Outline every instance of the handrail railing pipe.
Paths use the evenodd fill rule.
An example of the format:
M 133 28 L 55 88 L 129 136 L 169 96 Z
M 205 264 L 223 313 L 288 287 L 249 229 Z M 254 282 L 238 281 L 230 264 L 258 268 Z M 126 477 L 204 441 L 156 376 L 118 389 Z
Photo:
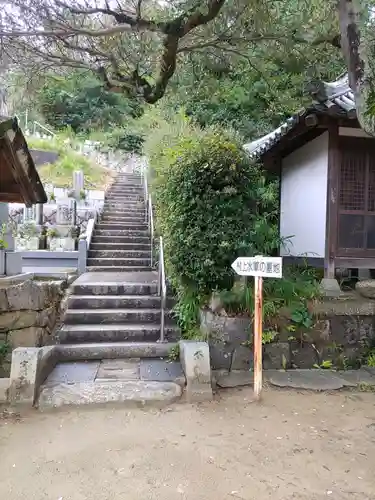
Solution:
M 165 277 L 164 254 L 163 243 L 163 239 L 164 238 L 160 237 L 159 251 L 158 288 L 158 293 L 161 298 L 161 317 L 160 338 L 160 342 L 164 342 L 165 338 L 165 318 L 166 298 L 167 290 Z
M 56 135 L 55 133 L 40 123 L 36 121 L 34 121 L 34 125 L 39 127 L 40 128 L 45 131 L 53 137 Z
M 154 226 L 153 213 L 152 200 L 151 195 L 149 195 L 148 200 L 148 216 L 149 214 L 148 220 L 148 224 L 150 235 L 151 243 L 150 241 L 151 259 L 150 265 L 151 263 L 151 268 L 153 268 L 154 259 L 153 258 L 154 237 Z
M 144 193 L 145 209 L 145 221 L 148 222 L 149 220 L 150 214 L 148 213 L 149 211 L 149 198 L 148 185 L 147 174 L 145 166 L 144 165 L 142 166 L 143 178 Z

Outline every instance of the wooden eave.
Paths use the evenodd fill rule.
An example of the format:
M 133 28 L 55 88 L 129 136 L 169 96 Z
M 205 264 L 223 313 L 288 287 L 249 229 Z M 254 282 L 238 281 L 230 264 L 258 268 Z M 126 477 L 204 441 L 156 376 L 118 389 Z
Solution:
M 25 203 L 27 207 L 37 203 L 46 203 L 47 197 L 33 160 L 30 153 L 25 139 L 16 119 L 0 117 L 0 202 L 12 202 Z

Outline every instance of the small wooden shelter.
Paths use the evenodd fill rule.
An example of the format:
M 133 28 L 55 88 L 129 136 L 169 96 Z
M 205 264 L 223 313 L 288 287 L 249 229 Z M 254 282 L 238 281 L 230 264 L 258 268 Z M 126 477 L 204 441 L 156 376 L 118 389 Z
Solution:
M 364 133 L 358 122 L 354 98 L 346 75 L 333 83 L 318 82 L 311 90 L 313 101 L 310 107 L 294 115 L 277 129 L 263 137 L 244 146 L 253 158 L 259 158 L 265 169 L 277 175 L 280 180 L 280 234 L 285 240 L 279 254 L 294 259 L 307 259 L 312 265 L 324 266 L 326 278 L 334 278 L 335 268 L 357 268 L 375 269 L 375 138 Z
M 28 206 L 39 203 L 44 203 L 48 200 L 30 153 L 25 139 L 16 119 L 0 117 L 0 202 L 15 202 L 24 203 Z

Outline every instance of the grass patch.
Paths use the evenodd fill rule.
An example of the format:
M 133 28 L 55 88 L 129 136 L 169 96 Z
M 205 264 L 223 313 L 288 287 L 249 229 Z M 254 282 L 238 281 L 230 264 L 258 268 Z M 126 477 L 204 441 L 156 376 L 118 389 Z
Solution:
M 103 190 L 109 184 L 112 177 L 112 172 L 108 169 L 102 166 L 73 150 L 69 144 L 65 141 L 67 137 L 57 137 L 52 140 L 39 139 L 31 138 L 27 140 L 29 148 L 44 151 L 53 151 L 58 153 L 59 158 L 55 164 L 45 164 L 38 168 L 39 175 L 43 183 L 50 183 L 57 187 L 67 188 L 72 186 L 73 172 L 79 170 L 83 171 L 85 178 L 85 185 L 91 189 L 98 189 Z

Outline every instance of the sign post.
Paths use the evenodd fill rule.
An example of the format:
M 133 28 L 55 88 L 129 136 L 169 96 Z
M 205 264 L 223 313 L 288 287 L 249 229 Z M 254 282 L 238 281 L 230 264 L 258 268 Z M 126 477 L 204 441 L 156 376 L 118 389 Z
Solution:
M 253 343 L 254 349 L 254 394 L 256 399 L 259 399 L 262 388 L 262 331 L 263 327 L 262 323 L 263 317 L 263 277 L 282 278 L 282 257 L 268 257 L 258 256 L 256 257 L 239 257 L 233 262 L 232 267 L 238 275 L 245 276 L 254 276 L 254 283 L 255 287 L 254 294 L 254 339 Z

